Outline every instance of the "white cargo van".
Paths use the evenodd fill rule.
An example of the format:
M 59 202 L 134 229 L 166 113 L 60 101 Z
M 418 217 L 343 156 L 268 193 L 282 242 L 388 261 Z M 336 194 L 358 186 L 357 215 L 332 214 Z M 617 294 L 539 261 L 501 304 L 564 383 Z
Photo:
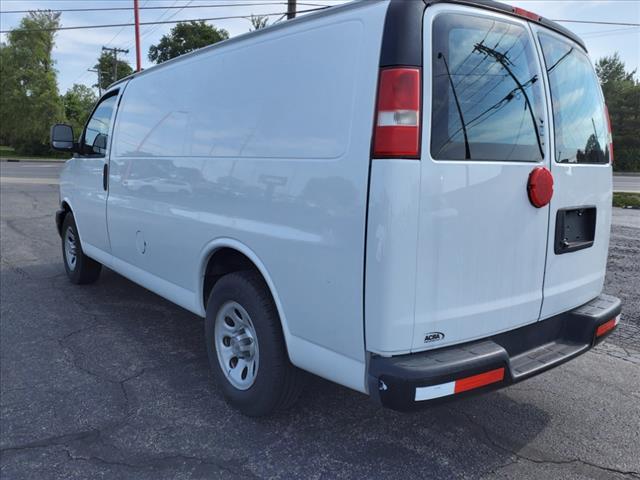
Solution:
M 113 85 L 99 101 L 77 143 L 69 126 L 57 125 L 52 129 L 52 147 L 76 153 L 61 173 L 58 223 L 66 271 L 74 284 L 96 281 L 102 264 L 205 319 L 205 336 L 211 367 L 227 400 L 247 415 L 263 415 L 294 403 L 307 371 L 367 394 L 386 406 L 400 410 L 508 385 L 564 362 L 590 349 L 619 323 L 620 300 L 601 294 L 605 275 L 611 215 L 613 154 L 607 114 L 599 84 L 582 42 L 566 29 L 531 12 L 489 1 L 369 0 L 339 6 L 217 44 L 133 75 Z

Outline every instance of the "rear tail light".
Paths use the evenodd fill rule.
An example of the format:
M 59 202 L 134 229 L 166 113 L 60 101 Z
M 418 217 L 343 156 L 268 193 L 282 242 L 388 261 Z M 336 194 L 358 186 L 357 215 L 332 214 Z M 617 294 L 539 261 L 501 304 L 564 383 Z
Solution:
M 421 79 L 420 68 L 387 68 L 380 71 L 377 104 L 375 118 L 375 126 L 373 148 L 373 156 L 380 157 L 419 158 L 421 103 Z
M 607 107 L 605 103 L 605 110 L 608 128 L 608 137 L 609 149 L 610 163 L 613 164 L 614 162 L 613 141 L 612 137 L 612 133 L 611 122 L 609 112 Z
M 517 7 L 513 7 L 513 13 L 518 16 L 532 20 L 537 22 L 541 20 L 541 16 L 535 13 L 522 8 Z

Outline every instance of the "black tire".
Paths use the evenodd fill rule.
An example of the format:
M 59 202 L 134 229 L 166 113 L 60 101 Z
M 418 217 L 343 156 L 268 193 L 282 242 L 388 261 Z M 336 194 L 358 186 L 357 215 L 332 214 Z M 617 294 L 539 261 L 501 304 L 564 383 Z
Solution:
M 305 374 L 290 363 L 285 344 L 279 316 L 271 295 L 263 279 L 257 272 L 241 271 L 225 275 L 216 282 L 208 299 L 205 323 L 205 338 L 210 367 L 227 402 L 245 415 L 255 417 L 265 416 L 292 406 L 298 398 L 304 386 Z M 216 348 L 215 325 L 218 314 L 228 302 L 237 302 L 249 315 L 259 347 L 259 364 L 252 386 L 243 390 L 235 387 L 222 370 Z
M 62 229 L 62 251 L 63 261 L 67 275 L 70 281 L 75 284 L 87 284 L 94 283 L 98 278 L 101 272 L 102 265 L 84 254 L 73 215 L 70 211 L 64 218 Z M 71 261 L 66 253 L 69 246 L 67 239 L 70 234 L 75 244 L 75 262 Z

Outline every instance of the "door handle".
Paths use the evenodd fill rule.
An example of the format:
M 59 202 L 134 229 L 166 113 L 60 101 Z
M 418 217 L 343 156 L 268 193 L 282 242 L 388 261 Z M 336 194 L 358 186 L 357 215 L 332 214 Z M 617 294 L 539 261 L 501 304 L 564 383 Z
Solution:
M 105 163 L 103 167 L 103 187 L 104 191 L 107 191 L 108 187 L 108 164 Z

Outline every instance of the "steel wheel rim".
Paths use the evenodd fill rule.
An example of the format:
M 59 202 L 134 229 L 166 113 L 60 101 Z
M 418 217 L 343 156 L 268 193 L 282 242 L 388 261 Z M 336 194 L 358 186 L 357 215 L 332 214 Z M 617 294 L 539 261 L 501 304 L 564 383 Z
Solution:
M 73 271 L 75 270 L 77 261 L 77 247 L 76 238 L 74 233 L 71 227 L 68 227 L 65 233 L 65 238 L 64 242 L 65 248 L 65 256 L 67 265 L 70 270 Z
M 214 340 L 219 365 L 227 380 L 236 388 L 240 390 L 247 390 L 253 385 L 257 376 L 259 364 L 259 350 L 256 332 L 248 312 L 238 303 L 234 301 L 229 301 L 224 304 L 217 313 L 215 321 Z

